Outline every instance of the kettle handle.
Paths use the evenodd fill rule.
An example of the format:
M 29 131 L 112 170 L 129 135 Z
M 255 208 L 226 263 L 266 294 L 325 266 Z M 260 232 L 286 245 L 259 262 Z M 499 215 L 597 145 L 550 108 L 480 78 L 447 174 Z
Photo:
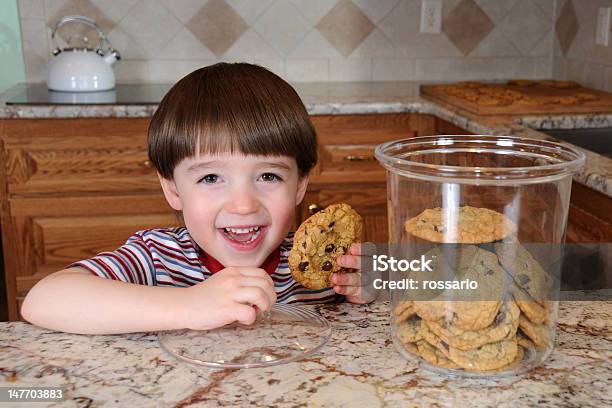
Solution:
M 85 16 L 77 15 L 70 15 L 62 17 L 60 20 L 59 19 L 53 27 L 51 35 L 51 39 L 54 47 L 53 54 L 56 55 L 62 51 L 59 47 L 55 38 L 56 31 L 62 26 L 68 23 L 73 22 L 77 22 L 85 24 L 96 29 L 97 33 L 99 37 L 99 43 L 98 50 L 103 53 L 107 50 L 113 50 L 109 40 L 107 38 L 102 29 L 98 26 L 94 20 Z

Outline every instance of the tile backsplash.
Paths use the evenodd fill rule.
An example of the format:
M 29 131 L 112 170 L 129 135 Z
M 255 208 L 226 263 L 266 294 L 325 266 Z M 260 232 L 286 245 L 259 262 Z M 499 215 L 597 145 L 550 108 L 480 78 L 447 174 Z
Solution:
M 612 7 L 612 0 L 557 0 L 556 20 L 555 24 L 557 33 L 554 46 L 554 53 L 553 74 L 555 78 L 573 80 L 590 87 L 608 91 L 612 91 L 612 34 L 608 46 L 596 45 L 595 40 L 595 34 L 598 11 L 600 7 Z
M 219 61 L 248 61 L 264 65 L 289 81 L 385 81 L 408 80 L 428 81 L 477 79 L 538 78 L 572 76 L 577 69 L 592 82 L 607 84 L 608 67 L 603 63 L 594 68 L 589 65 L 590 59 L 577 46 L 592 28 L 582 22 L 589 10 L 583 10 L 583 3 L 601 3 L 591 0 L 443 0 L 441 33 L 420 34 L 421 0 L 18 0 L 25 61 L 28 82 L 44 82 L 46 77 L 46 65 L 51 56 L 50 28 L 62 16 L 72 14 L 88 15 L 99 23 L 123 58 L 114 67 L 118 82 L 172 82 L 196 68 Z M 576 25 L 560 27 L 558 23 L 566 2 L 581 3 L 565 13 L 561 20 Z M 560 63 L 563 67 L 553 67 L 553 62 Z

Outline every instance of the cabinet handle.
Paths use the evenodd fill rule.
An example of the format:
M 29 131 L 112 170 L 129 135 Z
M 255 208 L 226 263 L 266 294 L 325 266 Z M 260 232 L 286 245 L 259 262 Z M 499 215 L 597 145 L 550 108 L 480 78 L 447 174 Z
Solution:
M 321 210 L 320 206 L 317 204 L 310 204 L 308 207 L 308 212 L 311 216 L 312 215 L 316 213 Z
M 149 168 L 151 168 L 152 165 L 150 161 L 148 160 L 144 160 L 146 161 L 142 161 L 144 162 L 142 163 L 144 167 Z
M 361 155 L 348 155 L 344 157 L 345 162 L 346 161 L 357 162 L 371 161 L 375 160 L 373 156 Z

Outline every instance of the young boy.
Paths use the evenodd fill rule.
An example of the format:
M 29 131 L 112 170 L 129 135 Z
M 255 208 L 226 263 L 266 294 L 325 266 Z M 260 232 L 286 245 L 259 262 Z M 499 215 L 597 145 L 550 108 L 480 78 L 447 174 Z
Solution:
M 293 280 L 287 265 L 287 257 L 292 245 L 293 233 L 289 233 L 297 206 L 304 197 L 310 171 L 317 161 L 316 133 L 301 100 L 293 88 L 279 77 L 262 67 L 241 63 L 220 63 L 194 71 L 176 83 L 164 97 L 151 121 L 148 132 L 149 157 L 156 169 L 166 200 L 180 215 L 186 227 L 153 229 L 137 232 L 120 248 L 76 263 L 41 280 L 27 295 L 21 311 L 24 318 L 34 324 L 55 330 L 78 333 L 103 334 L 188 328 L 211 329 L 237 321 L 246 324 L 254 322 L 258 309 L 267 312 L 275 302 L 331 302 L 344 295 L 349 302 L 363 303 L 359 286 L 360 247 L 354 244 L 349 254 L 339 257 L 338 264 L 355 272 L 333 275 L 334 288 L 317 291 L 306 289 Z

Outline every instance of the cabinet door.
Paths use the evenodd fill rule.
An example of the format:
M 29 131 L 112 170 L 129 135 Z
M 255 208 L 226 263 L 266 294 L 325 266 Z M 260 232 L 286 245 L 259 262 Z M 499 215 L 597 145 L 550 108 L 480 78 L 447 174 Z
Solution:
M 132 233 L 144 229 L 179 225 L 178 219 L 161 194 L 144 194 L 146 195 L 44 198 L 14 198 L 9 200 L 10 212 L 12 216 L 3 222 L 3 238 L 9 306 L 9 319 L 17 318 L 17 301 L 26 294 L 38 281 L 51 273 L 63 269 L 73 262 L 91 257 L 101 252 L 114 250 L 123 244 Z
M 3 121 L 2 137 L 4 143 L 8 188 L 11 195 L 67 194 L 87 193 L 115 194 L 117 192 L 133 193 L 159 191 L 159 184 L 155 171 L 148 159 L 146 136 L 149 119 L 111 119 L 63 119 L 41 120 L 17 120 Z
M 333 203 L 346 203 L 352 206 L 364 219 L 364 231 L 363 242 L 388 243 L 387 206 L 386 190 L 385 185 L 375 184 L 368 186 L 349 186 L 332 189 L 318 190 L 307 191 L 299 211 L 298 216 L 299 222 L 301 222 L 317 211 Z

